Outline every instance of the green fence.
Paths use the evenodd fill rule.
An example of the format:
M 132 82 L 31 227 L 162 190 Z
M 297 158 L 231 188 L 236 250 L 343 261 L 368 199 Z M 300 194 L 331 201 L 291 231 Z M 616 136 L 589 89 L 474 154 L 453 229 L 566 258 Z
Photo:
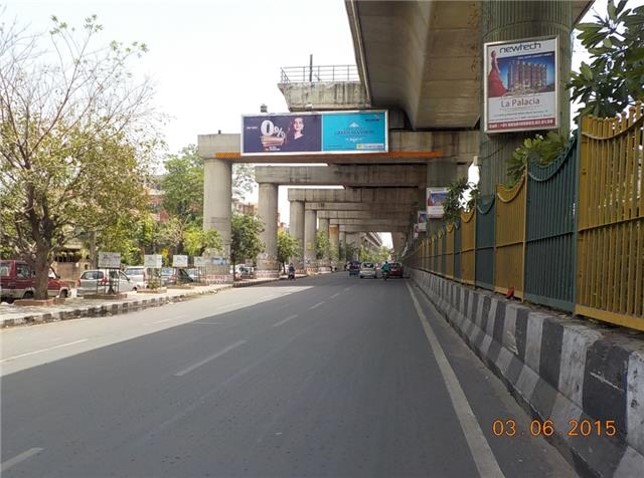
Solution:
M 575 300 L 574 284 L 575 280 L 575 217 L 578 141 L 576 136 L 565 152 L 548 166 L 540 166 L 534 163 L 529 166 L 528 177 L 528 187 L 526 255 L 526 270 L 530 272 L 525 277 L 525 300 L 573 312 Z
M 485 198 L 481 198 L 476 208 L 476 237 L 475 268 L 476 286 L 490 290 L 494 290 L 495 230 L 495 196 Z

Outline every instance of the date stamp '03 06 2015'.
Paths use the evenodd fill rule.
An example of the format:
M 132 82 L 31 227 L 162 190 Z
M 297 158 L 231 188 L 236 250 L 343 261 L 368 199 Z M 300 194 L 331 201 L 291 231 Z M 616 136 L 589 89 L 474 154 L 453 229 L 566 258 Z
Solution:
M 593 435 L 598 436 L 614 437 L 617 433 L 617 429 L 615 420 L 577 420 L 573 419 L 568 421 L 569 427 L 565 434 L 569 437 L 575 437 L 579 436 L 586 437 Z M 522 434 L 518 428 L 516 421 L 513 419 L 495 419 L 492 424 L 492 431 L 495 437 L 513 437 Z M 556 430 L 553 421 L 549 419 L 543 421 L 534 418 L 530 423 L 529 428 L 530 435 L 535 436 L 549 437 L 555 434 Z

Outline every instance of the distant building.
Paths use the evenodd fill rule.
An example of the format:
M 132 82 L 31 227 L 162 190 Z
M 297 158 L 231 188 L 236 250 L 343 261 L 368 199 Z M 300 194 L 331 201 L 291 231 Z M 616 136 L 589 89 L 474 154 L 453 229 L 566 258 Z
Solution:
M 244 203 L 240 201 L 233 199 L 232 204 L 232 211 L 239 214 L 253 215 L 257 215 L 257 205 L 252 203 Z

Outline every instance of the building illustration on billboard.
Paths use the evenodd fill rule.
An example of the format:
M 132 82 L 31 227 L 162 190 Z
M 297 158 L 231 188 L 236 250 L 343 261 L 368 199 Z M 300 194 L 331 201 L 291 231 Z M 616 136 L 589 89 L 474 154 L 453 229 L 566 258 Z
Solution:
M 318 112 L 252 115 L 242 116 L 241 155 L 278 155 L 303 154 L 368 153 L 388 151 L 387 111 L 344 111 L 342 112 Z
M 487 133 L 550 129 L 558 128 L 557 71 L 557 38 L 530 39 L 508 42 L 488 43 L 484 45 L 486 78 L 484 79 L 485 109 L 485 129 Z

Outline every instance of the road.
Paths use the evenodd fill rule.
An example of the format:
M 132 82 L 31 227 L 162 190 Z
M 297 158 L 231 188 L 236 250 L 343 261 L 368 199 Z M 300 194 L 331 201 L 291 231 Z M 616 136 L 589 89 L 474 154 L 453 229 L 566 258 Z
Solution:
M 529 434 L 530 419 L 506 390 L 435 311 L 409 280 L 361 280 L 338 273 L 318 277 L 232 290 L 179 303 L 120 316 L 76 320 L 1 331 L 2 478 L 19 477 L 437 477 L 569 477 L 577 475 L 544 439 Z M 517 432 L 514 437 L 493 435 L 493 421 L 515 419 Z

